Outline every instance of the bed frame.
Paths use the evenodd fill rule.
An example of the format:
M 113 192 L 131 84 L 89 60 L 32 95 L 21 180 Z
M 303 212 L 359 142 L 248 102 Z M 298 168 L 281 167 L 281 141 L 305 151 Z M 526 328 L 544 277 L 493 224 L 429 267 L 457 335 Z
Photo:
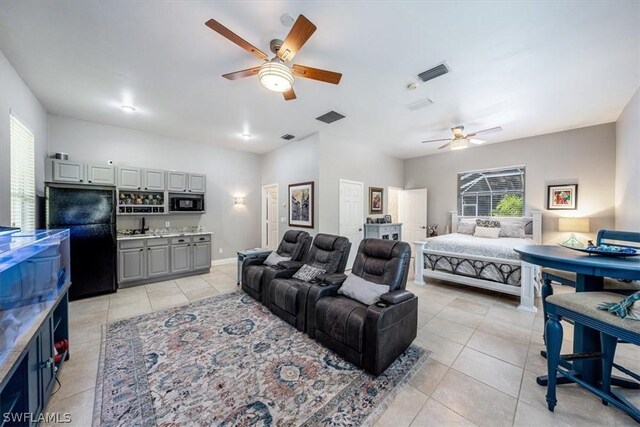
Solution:
M 535 305 L 535 299 L 537 279 L 539 268 L 532 264 L 518 260 L 485 257 L 481 256 L 425 250 L 425 241 L 414 242 L 415 248 L 415 275 L 414 284 L 419 285 L 425 285 L 424 277 L 433 278 L 513 295 L 520 296 L 520 302 L 518 309 L 530 312 L 537 312 Z M 477 260 L 485 262 L 493 262 L 521 269 L 521 279 L 520 286 L 509 285 L 479 278 L 466 276 L 425 268 L 424 254 L 444 256 L 451 256 L 462 259 Z M 542 241 L 542 212 L 532 212 L 530 216 L 522 218 L 526 221 L 532 222 L 532 235 L 526 235 L 540 245 Z M 457 232 L 457 226 L 460 218 L 456 211 L 451 211 L 451 229 L 453 233 Z M 501 220 L 501 217 L 492 217 L 492 219 Z M 503 219 L 514 219 L 512 217 Z

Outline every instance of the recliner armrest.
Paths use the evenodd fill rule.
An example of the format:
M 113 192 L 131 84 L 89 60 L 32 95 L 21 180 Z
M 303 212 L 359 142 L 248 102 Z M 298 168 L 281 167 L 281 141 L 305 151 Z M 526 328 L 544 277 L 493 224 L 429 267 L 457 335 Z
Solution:
M 392 305 L 394 305 L 410 299 L 414 297 L 414 294 L 409 291 L 405 290 L 395 290 L 397 291 L 392 291 L 384 294 L 380 296 L 380 301 Z
M 335 273 L 331 274 L 321 274 L 316 277 L 320 286 L 333 285 L 337 286 L 341 286 L 346 279 L 347 275 L 339 273 Z
M 298 261 L 283 261 L 279 263 L 278 262 L 278 266 L 286 269 L 297 269 L 301 268 L 304 264 L 304 262 Z
M 245 268 L 252 265 L 264 265 L 264 261 L 265 261 L 267 257 L 266 256 L 264 257 L 258 257 L 247 259 L 243 262 L 242 267 Z

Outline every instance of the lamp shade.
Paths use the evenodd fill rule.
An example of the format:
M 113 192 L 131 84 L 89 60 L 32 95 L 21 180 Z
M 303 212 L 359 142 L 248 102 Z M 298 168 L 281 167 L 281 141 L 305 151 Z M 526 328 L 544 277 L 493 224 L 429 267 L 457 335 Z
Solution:
M 265 62 L 260 68 L 258 73 L 260 84 L 265 88 L 271 91 L 278 92 L 286 92 L 292 88 L 294 80 L 291 70 L 285 65 L 279 62 Z
M 590 225 L 589 218 L 562 217 L 559 220 L 559 231 L 563 232 L 584 233 L 588 233 L 590 230 Z

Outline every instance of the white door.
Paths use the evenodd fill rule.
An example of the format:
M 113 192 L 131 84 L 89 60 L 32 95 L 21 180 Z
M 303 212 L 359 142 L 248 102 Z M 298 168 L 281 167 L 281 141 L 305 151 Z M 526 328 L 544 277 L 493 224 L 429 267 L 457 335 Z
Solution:
M 362 239 L 364 218 L 364 205 L 363 200 L 364 184 L 360 182 L 340 180 L 340 235 L 348 238 L 351 243 L 351 248 L 347 264 L 346 269 L 351 269 L 360 243 Z
M 266 211 L 267 213 L 266 224 L 267 248 L 274 250 L 276 250 L 279 244 L 278 239 L 278 200 L 277 187 L 274 187 L 267 190 L 267 201 L 266 199 L 267 207 Z
M 403 240 L 407 242 L 413 246 L 413 242 L 418 241 L 425 240 L 427 236 L 427 189 L 421 189 L 405 190 L 400 193 L 399 202 L 399 220 L 402 224 L 402 230 Z
M 262 235 L 261 239 L 263 248 L 268 248 L 272 250 L 276 250 L 279 244 L 278 201 L 278 184 L 272 184 L 263 186 L 262 187 Z

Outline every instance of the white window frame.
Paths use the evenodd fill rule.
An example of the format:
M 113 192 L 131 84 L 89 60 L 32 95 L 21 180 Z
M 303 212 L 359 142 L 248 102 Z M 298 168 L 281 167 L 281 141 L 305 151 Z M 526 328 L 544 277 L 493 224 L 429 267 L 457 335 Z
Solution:
M 35 229 L 36 217 L 36 196 L 35 173 L 35 135 L 14 113 L 10 111 L 10 185 L 11 225 L 27 230 Z
M 490 210 L 488 216 L 493 216 L 493 196 L 503 196 L 509 194 L 521 194 L 523 200 L 522 215 L 524 215 L 526 198 L 526 165 L 516 165 L 510 166 L 459 172 L 457 175 L 457 208 L 459 216 L 465 216 L 465 208 L 475 207 L 475 217 L 480 216 L 478 210 L 479 205 L 478 201 L 481 196 L 490 197 Z M 461 177 L 470 174 L 482 174 L 493 175 L 516 169 L 522 169 L 522 191 L 488 190 L 490 191 L 479 193 L 475 192 L 470 194 L 465 194 L 465 190 L 461 187 Z M 464 197 L 475 196 L 475 204 L 465 204 Z M 490 186 L 489 182 L 486 183 Z

